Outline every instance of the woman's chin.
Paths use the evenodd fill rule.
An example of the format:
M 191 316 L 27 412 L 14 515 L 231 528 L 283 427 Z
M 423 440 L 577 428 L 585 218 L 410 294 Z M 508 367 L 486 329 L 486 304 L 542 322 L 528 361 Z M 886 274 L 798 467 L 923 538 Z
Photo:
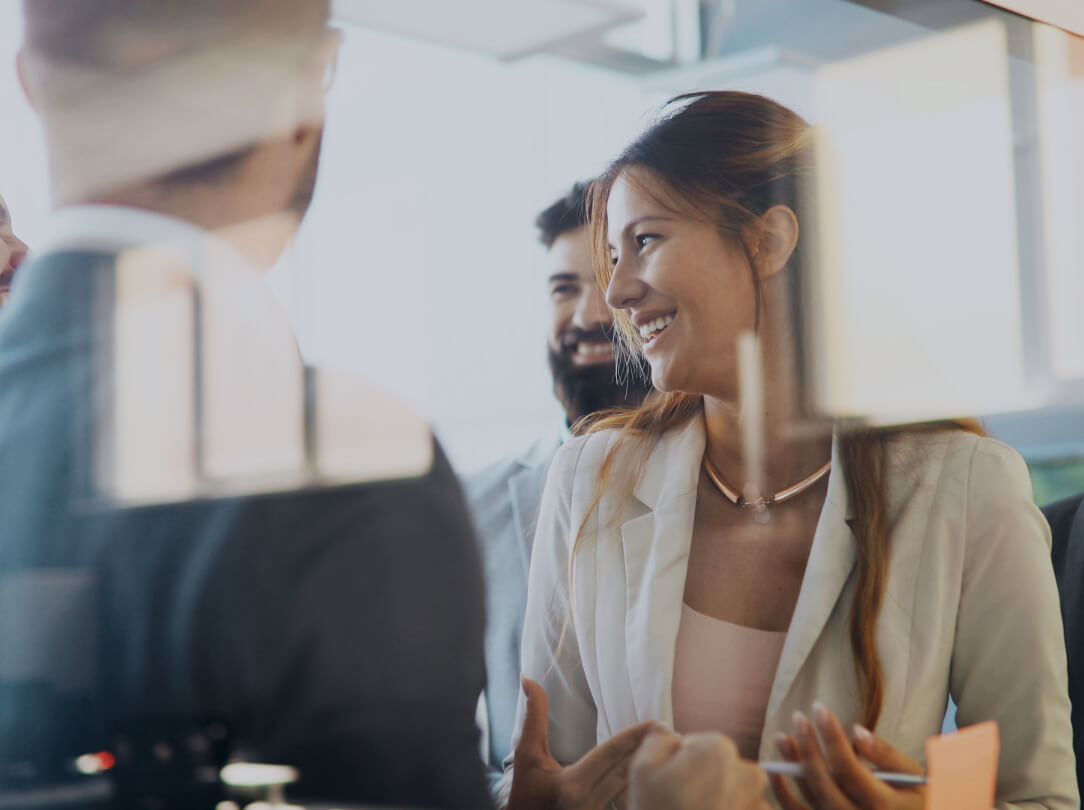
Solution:
M 657 391 L 668 394 L 685 394 L 697 396 L 703 396 L 708 395 L 703 386 L 696 385 L 694 381 L 677 379 L 672 375 L 661 374 L 653 371 L 652 376 L 652 385 Z
M 675 380 L 663 370 L 652 368 L 652 384 L 655 389 L 664 393 L 671 393 L 683 391 L 681 387 L 677 385 Z

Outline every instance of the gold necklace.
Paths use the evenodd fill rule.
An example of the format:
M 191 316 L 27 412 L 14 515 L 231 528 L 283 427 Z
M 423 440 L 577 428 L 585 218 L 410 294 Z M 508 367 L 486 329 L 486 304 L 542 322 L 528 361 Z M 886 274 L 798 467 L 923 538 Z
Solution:
M 831 467 L 831 459 L 820 468 L 800 481 L 766 498 L 758 495 L 753 487 L 754 497 L 748 498 L 743 494 L 737 492 L 726 483 L 705 452 L 703 459 L 703 467 L 709 478 L 718 490 L 732 503 L 742 508 L 754 509 L 759 512 L 763 511 L 769 506 L 782 503 L 810 488 L 828 473 Z

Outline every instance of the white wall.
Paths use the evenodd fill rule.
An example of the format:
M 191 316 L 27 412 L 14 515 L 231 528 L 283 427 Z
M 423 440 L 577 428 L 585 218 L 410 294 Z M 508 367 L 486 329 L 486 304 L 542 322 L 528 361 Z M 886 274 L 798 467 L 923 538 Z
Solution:
M 306 285 L 277 278 L 277 289 L 308 288 L 310 297 L 294 307 L 305 352 L 319 362 L 349 368 L 399 391 L 431 418 L 455 463 L 468 469 L 521 448 L 559 421 L 545 361 L 545 311 L 547 294 L 533 217 L 577 180 L 596 174 L 641 125 L 647 102 L 632 79 L 543 57 L 509 65 L 489 58 L 349 28 L 330 102 L 324 157 L 317 199 L 298 245 L 296 265 L 305 267 Z
M 647 104 L 633 80 L 541 56 L 516 64 L 348 27 L 331 96 L 322 166 L 315 204 L 291 255 L 271 274 L 271 282 L 294 319 L 303 351 L 310 360 L 347 369 L 398 392 L 431 419 L 455 463 L 469 469 L 526 446 L 539 432 L 553 429 L 561 417 L 552 396 L 544 352 L 546 289 L 532 219 L 575 181 L 599 171 L 641 124 Z M 47 234 L 49 205 L 45 157 L 38 122 L 20 91 L 14 67 L 22 26 L 18 3 L 0 3 L 0 190 L 12 209 L 16 232 L 33 247 Z

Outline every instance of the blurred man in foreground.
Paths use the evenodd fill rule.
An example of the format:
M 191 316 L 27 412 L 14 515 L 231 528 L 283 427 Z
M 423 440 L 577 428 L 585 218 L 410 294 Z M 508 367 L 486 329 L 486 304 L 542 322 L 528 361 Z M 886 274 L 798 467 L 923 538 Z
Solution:
M 477 809 L 488 802 L 473 713 L 482 682 L 482 577 L 466 509 L 451 469 L 423 423 L 381 395 L 306 369 L 261 276 L 292 238 L 313 194 L 322 138 L 324 94 L 339 43 L 323 0 L 25 0 L 26 40 L 19 59 L 20 78 L 46 130 L 56 214 L 47 238 L 0 330 L 0 506 L 5 516 L 0 562 L 5 611 L 25 625 L 37 620 L 34 590 L 16 583 L 67 570 L 93 578 L 101 640 L 71 673 L 98 695 L 108 739 L 159 733 L 170 740 L 211 718 L 231 736 L 229 756 L 296 766 L 301 773 L 291 795 L 345 802 Z M 1 750 L 17 753 L 31 724 L 8 691 L 0 704 Z M 76 716 L 52 716 L 56 751 L 77 734 Z M 151 737 L 148 760 L 165 769 L 180 749 Z M 0 621 L 0 629 L 40 647 L 48 640 Z M 27 660 L 50 670 L 41 651 Z M 117 750 L 118 772 L 132 756 Z

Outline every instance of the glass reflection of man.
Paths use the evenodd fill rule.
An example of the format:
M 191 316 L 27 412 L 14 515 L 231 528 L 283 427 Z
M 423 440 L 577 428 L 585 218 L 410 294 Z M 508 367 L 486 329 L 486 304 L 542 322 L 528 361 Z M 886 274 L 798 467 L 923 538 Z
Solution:
M 22 300 L 0 323 L 0 507 L 6 518 L 0 542 L 0 579 L 45 567 L 91 572 L 99 583 L 102 685 L 107 725 L 135 733 L 216 719 L 232 732 L 231 756 L 297 767 L 301 776 L 290 795 L 344 804 L 476 808 L 488 803 L 473 714 L 483 684 L 481 571 L 467 510 L 449 465 L 419 419 L 414 431 L 373 393 L 347 407 L 355 433 L 378 432 L 377 442 L 345 460 L 373 467 L 401 460 L 399 436 L 423 436 L 424 461 L 409 474 L 371 475 L 325 488 L 322 479 L 287 479 L 279 450 L 303 434 L 302 404 L 277 382 L 308 379 L 289 326 L 269 295 L 262 275 L 293 236 L 313 194 L 322 137 L 324 94 L 340 37 L 328 24 L 328 0 L 24 0 L 26 39 L 19 58 L 20 79 L 46 130 L 55 217 L 21 289 Z M 230 483 L 230 466 L 256 464 L 269 480 L 263 489 L 197 489 L 183 474 L 195 460 L 224 469 L 200 487 Z M 136 504 L 103 502 L 95 486 L 118 480 L 161 498 Z M 75 721 L 61 716 L 30 730 L 66 739 Z M 150 426 L 132 446 L 119 441 L 132 422 Z M 264 429 L 272 412 L 286 405 L 286 429 Z M 0 751 L 17 739 L 19 729 L 0 722 Z M 192 380 L 196 373 L 205 384 L 196 406 Z M 199 353 L 192 349 L 195 317 L 199 317 Z M 218 409 L 222 385 L 231 409 Z
M 502 461 L 467 478 L 465 484 L 482 545 L 487 580 L 486 699 L 489 748 L 487 755 L 492 788 L 502 771 L 502 762 L 508 754 L 519 690 L 519 652 L 534 524 L 548 465 L 576 421 L 606 408 L 637 405 L 651 388 L 645 368 L 637 366 L 618 373 L 611 330 L 612 317 L 595 279 L 586 210 L 586 185 L 576 184 L 569 193 L 542 212 L 536 219 L 540 240 L 547 249 L 549 316 L 547 347 L 555 394 L 564 409 L 564 420 L 559 430 L 541 438 L 524 453 Z
M 15 272 L 25 259 L 28 252 L 27 245 L 14 234 L 10 210 L 1 195 L 0 197 L 0 269 L 0 306 L 6 304 L 8 299 Z

